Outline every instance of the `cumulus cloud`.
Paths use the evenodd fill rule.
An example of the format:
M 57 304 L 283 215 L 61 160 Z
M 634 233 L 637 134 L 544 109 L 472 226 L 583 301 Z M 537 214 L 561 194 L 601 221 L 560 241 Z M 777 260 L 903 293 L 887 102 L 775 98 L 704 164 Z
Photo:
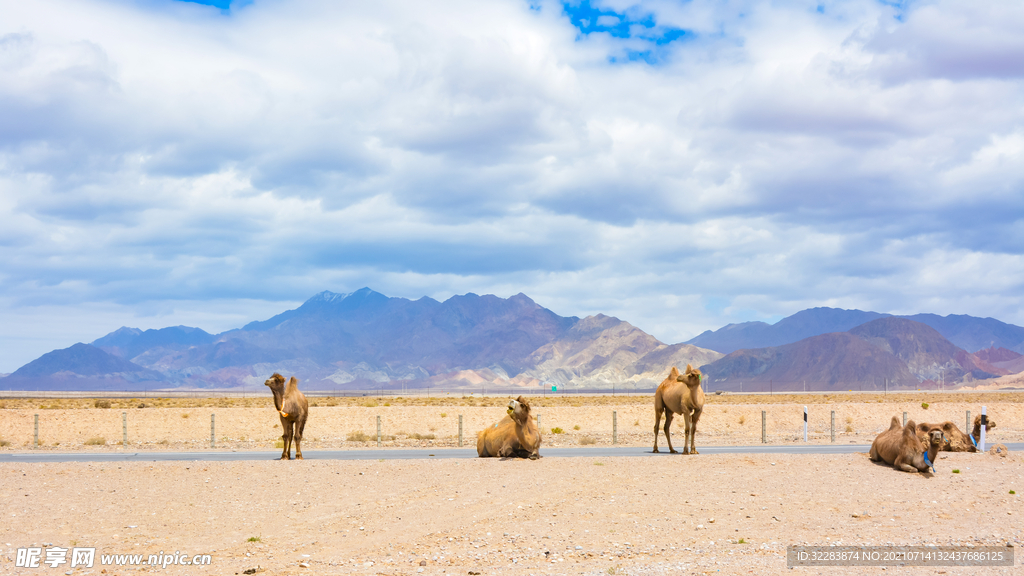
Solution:
M 148 328 L 187 323 L 215 332 L 268 316 L 324 289 L 344 292 L 367 286 L 393 296 L 442 298 L 471 291 L 508 296 L 522 291 L 562 315 L 614 314 L 672 343 L 733 321 L 777 319 L 807 307 L 824 305 L 899 313 L 967 313 L 1022 324 L 1024 213 L 1023 8 L 1017 2 L 812 2 L 628 0 L 449 2 L 441 6 L 394 0 L 357 4 L 310 0 L 206 4 L 172 1 L 80 0 L 45 4 L 0 0 L 0 209 L 6 224 L 0 231 L 0 315 L 10 323 L 34 325 L 32 339 L 7 338 L 0 371 L 11 371 L 48 350 L 97 337 L 123 323 Z

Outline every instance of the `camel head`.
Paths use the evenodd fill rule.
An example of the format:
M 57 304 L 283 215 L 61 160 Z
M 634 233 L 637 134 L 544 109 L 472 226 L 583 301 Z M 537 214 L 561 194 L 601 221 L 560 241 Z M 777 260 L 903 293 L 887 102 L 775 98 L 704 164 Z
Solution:
M 285 381 L 284 377 L 278 373 L 274 373 L 270 378 L 265 381 L 265 385 L 269 387 L 273 391 L 281 392 L 283 389 Z
M 510 400 L 507 411 L 508 415 L 515 421 L 522 425 L 528 422 L 530 413 L 530 406 L 523 396 L 520 395 L 517 399 Z
M 677 381 L 685 383 L 688 388 L 692 390 L 694 388 L 700 386 L 701 380 L 701 373 L 699 369 L 693 368 L 691 364 L 687 364 L 686 370 L 684 373 L 677 376 Z M 672 370 L 677 372 L 674 366 Z
M 977 415 L 974 420 L 972 430 L 972 435 L 976 437 L 980 437 L 981 421 L 981 416 Z M 986 432 L 990 431 L 996 427 L 995 421 L 988 417 L 986 427 Z
M 941 429 L 937 427 L 935 427 L 928 431 L 927 435 L 929 440 L 930 445 L 941 445 L 943 442 L 943 433 Z
M 937 431 L 940 433 L 940 439 L 944 444 L 945 440 L 945 436 L 948 432 L 952 437 L 952 432 L 957 429 L 953 423 L 947 421 L 942 424 L 937 424 L 921 423 L 917 424 L 916 431 L 919 436 L 930 437 L 932 432 Z

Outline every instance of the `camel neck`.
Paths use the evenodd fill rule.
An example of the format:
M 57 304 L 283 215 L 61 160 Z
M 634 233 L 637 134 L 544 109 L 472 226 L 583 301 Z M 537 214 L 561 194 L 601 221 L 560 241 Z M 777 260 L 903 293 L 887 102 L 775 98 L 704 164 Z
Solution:
M 283 392 L 275 389 L 271 389 L 274 397 L 275 406 L 278 411 L 282 410 L 283 400 Z

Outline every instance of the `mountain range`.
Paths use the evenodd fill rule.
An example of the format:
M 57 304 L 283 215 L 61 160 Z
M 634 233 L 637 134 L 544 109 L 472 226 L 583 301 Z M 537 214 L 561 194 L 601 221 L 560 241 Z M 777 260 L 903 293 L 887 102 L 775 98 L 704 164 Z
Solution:
M 559 390 L 606 389 L 654 389 L 672 366 L 699 365 L 710 377 L 710 385 L 726 389 L 779 383 L 779 390 L 808 383 L 818 389 L 847 389 L 854 385 L 926 386 L 937 381 L 950 384 L 1024 371 L 1024 329 L 986 317 L 921 315 L 904 317 L 854 310 L 819 308 L 801 311 L 772 325 L 756 322 L 730 325 L 684 343 L 666 344 L 625 321 L 601 314 L 583 318 L 558 316 L 521 293 L 506 299 L 491 295 L 466 294 L 445 300 L 392 298 L 366 288 L 347 294 L 320 292 L 295 309 L 217 335 L 184 325 L 149 331 L 123 327 L 96 340 L 47 353 L 0 380 L 0 388 L 15 390 L 152 390 L 178 388 L 231 389 L 259 387 L 272 372 L 298 376 L 306 390 L 355 390 L 416 388 L 463 389 L 555 387 Z
M 770 347 L 793 343 L 809 337 L 832 332 L 843 332 L 870 321 L 892 315 L 866 311 L 829 308 L 813 308 L 798 312 L 773 324 L 756 321 L 728 325 L 715 331 L 706 331 L 685 343 L 728 354 L 740 349 Z M 1024 328 L 989 318 L 980 318 L 964 315 L 939 316 L 934 314 L 917 314 L 910 316 L 897 316 L 924 324 L 933 328 L 957 346 L 973 353 L 986 348 L 1004 348 L 1024 355 Z

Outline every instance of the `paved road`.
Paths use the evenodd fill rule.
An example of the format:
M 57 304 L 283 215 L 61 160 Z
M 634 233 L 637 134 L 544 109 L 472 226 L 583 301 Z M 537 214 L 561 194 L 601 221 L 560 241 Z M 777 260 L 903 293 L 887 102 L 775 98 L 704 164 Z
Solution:
M 77 452 L 58 453 L 52 452 L 29 452 L 0 454 L 0 462 L 32 463 L 37 462 L 116 462 L 129 461 L 142 462 L 165 461 L 253 461 L 278 459 L 280 451 L 211 451 L 205 452 L 105 452 L 99 453 Z M 477 457 L 474 448 L 440 448 L 436 449 L 334 450 L 307 450 L 304 457 L 308 460 L 368 460 L 439 459 L 464 459 Z M 701 455 L 720 454 L 831 454 L 866 453 L 870 446 L 866 444 L 807 444 L 765 445 L 745 446 L 715 446 L 699 447 Z M 583 447 L 577 448 L 542 448 L 542 456 L 557 458 L 589 457 L 596 458 L 629 457 L 660 457 L 669 458 L 681 456 L 665 453 L 655 454 L 647 447 Z M 1024 451 L 1024 443 L 1006 444 L 1011 451 Z

